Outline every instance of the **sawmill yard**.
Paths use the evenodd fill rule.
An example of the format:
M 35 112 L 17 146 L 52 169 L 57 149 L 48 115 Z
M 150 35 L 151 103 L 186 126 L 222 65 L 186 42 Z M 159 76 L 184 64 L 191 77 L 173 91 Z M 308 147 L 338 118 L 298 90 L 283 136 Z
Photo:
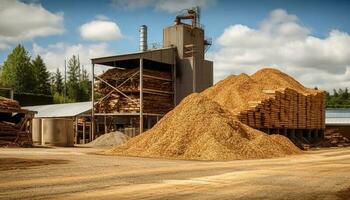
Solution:
M 1 199 L 130 199 L 350 199 L 350 148 L 344 148 L 324 149 L 306 152 L 302 154 L 272 159 L 224 161 L 226 162 L 173 160 L 96 155 L 101 149 L 91 148 L 32 148 L 26 149 L 8 148 L 0 150 L 0 187 Z

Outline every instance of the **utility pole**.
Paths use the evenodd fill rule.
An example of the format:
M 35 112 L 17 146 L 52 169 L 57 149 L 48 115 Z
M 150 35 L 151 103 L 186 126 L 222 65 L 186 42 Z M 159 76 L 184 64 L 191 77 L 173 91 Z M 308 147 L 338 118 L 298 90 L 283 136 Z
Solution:
M 64 103 L 66 103 L 66 58 L 64 61 Z

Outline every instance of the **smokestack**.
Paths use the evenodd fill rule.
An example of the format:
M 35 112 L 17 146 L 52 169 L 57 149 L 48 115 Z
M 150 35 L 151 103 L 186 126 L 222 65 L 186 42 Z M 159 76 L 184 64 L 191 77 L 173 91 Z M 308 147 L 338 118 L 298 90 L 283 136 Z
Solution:
M 146 25 L 142 25 L 142 27 L 141 25 L 139 30 L 140 38 L 140 43 L 139 45 L 140 51 L 146 51 L 147 49 L 147 27 Z

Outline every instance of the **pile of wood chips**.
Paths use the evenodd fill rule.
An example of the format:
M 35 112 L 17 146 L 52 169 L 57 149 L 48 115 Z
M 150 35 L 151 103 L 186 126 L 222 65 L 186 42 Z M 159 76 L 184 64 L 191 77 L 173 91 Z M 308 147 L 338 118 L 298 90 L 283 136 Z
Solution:
M 187 97 L 174 109 L 168 113 L 150 130 L 131 139 L 126 143 L 109 150 L 105 154 L 178 159 L 201 160 L 225 160 L 270 158 L 302 153 L 300 149 L 295 146 L 288 138 L 280 135 L 269 135 L 251 127 L 276 127 L 280 126 L 289 127 L 309 126 L 324 127 L 322 119 L 323 106 L 322 91 L 306 88 L 289 76 L 275 69 L 263 69 L 250 76 L 243 74 L 236 76 L 230 76 L 199 94 L 195 93 Z M 316 100 L 311 103 L 317 103 L 317 106 L 309 108 L 308 98 Z M 246 115 L 248 119 L 242 119 L 242 113 L 248 113 L 253 110 L 253 117 L 251 121 L 251 114 Z M 293 110 L 292 114 L 288 114 L 289 109 Z M 275 116 L 271 114 L 275 112 L 279 114 Z M 309 114 L 316 109 L 315 114 Z M 266 117 L 269 113 L 269 122 Z M 298 109 L 302 107 L 306 110 Z
M 21 108 L 18 102 L 14 100 L 3 97 L 0 96 L 0 108 L 7 109 L 19 109 Z
M 325 129 L 325 107 L 324 92 L 320 90 L 306 88 L 298 82 L 289 76 L 275 69 L 265 68 L 250 76 L 243 74 L 236 76 L 231 76 L 219 82 L 214 86 L 203 92 L 204 95 L 213 100 L 232 112 L 242 122 L 254 128 L 285 128 L 294 129 L 298 128 L 307 129 Z

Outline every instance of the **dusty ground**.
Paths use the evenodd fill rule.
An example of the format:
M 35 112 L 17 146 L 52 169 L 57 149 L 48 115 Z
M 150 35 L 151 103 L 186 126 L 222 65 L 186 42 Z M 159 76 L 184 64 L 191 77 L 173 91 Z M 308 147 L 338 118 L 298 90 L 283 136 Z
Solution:
M 302 155 L 273 159 L 241 161 L 217 162 L 168 160 L 97 155 L 91 154 L 97 149 L 83 148 L 42 148 L 20 149 L 2 149 L 0 151 L 0 199 L 151 199 L 299 199 L 350 199 L 350 148 L 331 149 L 312 151 Z

